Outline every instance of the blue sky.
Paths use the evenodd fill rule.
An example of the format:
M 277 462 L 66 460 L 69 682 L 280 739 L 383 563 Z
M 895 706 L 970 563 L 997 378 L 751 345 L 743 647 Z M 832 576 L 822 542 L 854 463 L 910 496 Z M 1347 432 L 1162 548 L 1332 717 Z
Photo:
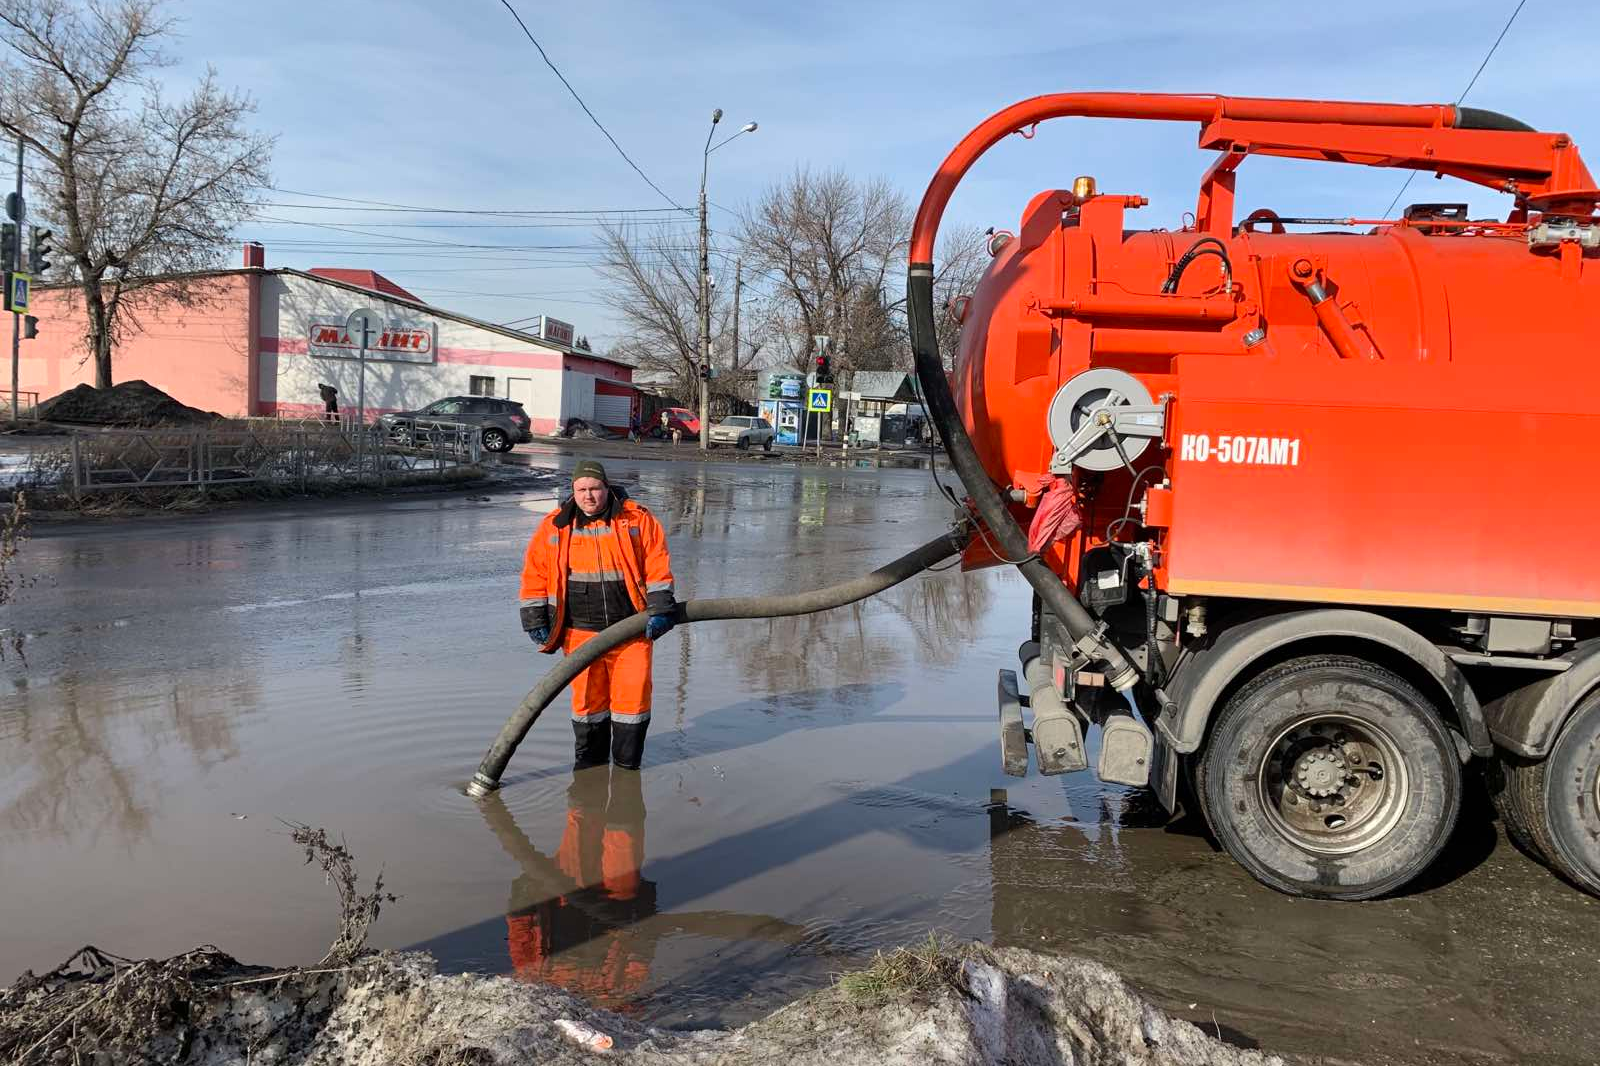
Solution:
M 974 123 L 1015 100 L 1044 92 L 1111 89 L 1431 102 L 1454 101 L 1511 13 L 1516 0 L 1305 3 L 1233 2 L 1083 5 L 827 2 L 806 4 L 600 0 L 574 5 L 512 0 L 534 34 L 626 151 L 677 203 L 693 207 L 710 109 L 723 107 L 727 130 L 754 119 L 761 128 L 712 156 L 711 201 L 735 209 L 800 164 L 888 178 L 916 201 L 941 158 Z M 375 268 L 434 303 L 497 322 L 546 313 L 571 322 L 603 349 L 616 331 L 591 262 L 596 240 L 586 217 L 501 219 L 371 212 L 305 194 L 435 207 L 516 210 L 667 209 L 669 205 L 624 164 L 545 65 L 498 0 L 182 1 L 175 84 L 213 64 L 222 81 L 258 99 L 257 127 L 280 138 L 274 158 L 275 206 L 262 209 L 269 218 L 366 230 L 375 237 L 261 219 L 239 233 L 266 243 L 269 265 Z M 1031 194 L 1091 172 L 1104 190 L 1149 195 L 1138 225 L 1173 225 L 1193 204 L 1196 179 L 1210 160 L 1196 149 L 1194 125 L 1060 121 L 996 147 L 964 183 L 946 219 L 1011 228 Z M 1504 111 L 1544 129 L 1564 130 L 1597 155 L 1596 76 L 1577 56 L 1600 22 L 1593 0 L 1530 0 L 1465 103 Z M 1405 177 L 1400 172 L 1251 159 L 1240 173 L 1240 210 L 1269 205 L 1283 213 L 1371 216 L 1383 210 Z M 1414 180 L 1406 200 L 1467 199 L 1480 214 L 1505 210 L 1494 195 L 1429 177 Z M 425 240 L 493 245 L 491 249 L 443 248 Z M 712 227 L 727 231 L 734 218 L 714 208 Z M 693 216 L 683 215 L 685 242 L 694 241 Z

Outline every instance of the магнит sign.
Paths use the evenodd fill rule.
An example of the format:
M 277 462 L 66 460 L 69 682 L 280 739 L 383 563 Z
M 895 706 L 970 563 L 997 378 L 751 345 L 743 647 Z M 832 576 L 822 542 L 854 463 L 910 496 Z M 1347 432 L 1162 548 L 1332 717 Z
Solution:
M 435 325 L 430 322 L 391 321 L 386 322 L 383 331 L 369 342 L 367 359 L 431 364 L 435 361 Z M 307 328 L 307 350 L 310 355 L 328 358 L 357 359 L 360 353 L 359 339 L 351 337 L 344 322 L 334 320 L 334 315 L 327 318 L 309 320 Z

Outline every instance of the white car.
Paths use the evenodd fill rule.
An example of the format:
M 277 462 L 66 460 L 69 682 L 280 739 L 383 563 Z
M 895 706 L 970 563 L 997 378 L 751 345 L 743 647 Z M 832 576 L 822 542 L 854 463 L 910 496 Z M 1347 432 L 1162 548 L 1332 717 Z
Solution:
M 763 418 L 754 416 L 730 416 L 711 427 L 709 434 L 710 444 L 733 444 L 742 451 L 758 445 L 770 453 L 777 433 L 772 425 Z

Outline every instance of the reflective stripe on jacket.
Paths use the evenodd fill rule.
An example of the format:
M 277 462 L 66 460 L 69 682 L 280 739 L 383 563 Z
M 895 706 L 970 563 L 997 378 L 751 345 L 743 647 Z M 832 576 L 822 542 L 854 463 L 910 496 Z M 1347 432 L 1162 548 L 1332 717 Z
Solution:
M 674 582 L 665 534 L 658 520 L 647 509 L 622 495 L 619 489 L 612 489 L 621 499 L 611 509 L 609 534 L 621 563 L 627 590 L 635 611 L 670 612 L 674 605 Z M 546 606 L 549 611 L 549 638 L 543 650 L 559 648 L 567 620 L 566 603 L 575 507 L 570 501 L 543 518 L 526 548 L 519 595 L 523 608 Z

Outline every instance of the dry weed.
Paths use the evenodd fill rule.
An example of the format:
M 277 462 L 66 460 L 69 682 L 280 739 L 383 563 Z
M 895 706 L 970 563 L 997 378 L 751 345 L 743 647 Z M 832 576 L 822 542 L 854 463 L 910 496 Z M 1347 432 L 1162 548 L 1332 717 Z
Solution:
M 983 955 L 985 951 L 980 944 L 957 943 L 930 931 L 925 941 L 911 948 L 899 948 L 887 954 L 878 951 L 872 964 L 864 970 L 839 976 L 835 984 L 848 1000 L 858 1005 L 873 1005 L 892 999 L 922 997 L 944 986 L 962 991 L 961 967 L 964 962 Z
M 336 844 L 329 838 L 326 829 L 290 824 L 293 840 L 305 848 L 307 865 L 317 861 L 325 873 L 327 880 L 334 885 L 339 896 L 341 917 L 337 936 L 319 966 L 339 966 L 347 964 L 363 952 L 368 931 L 379 915 L 382 904 L 396 901 L 398 897 L 383 891 L 382 872 L 376 876 L 371 893 L 361 894 L 353 855 L 342 841 Z

